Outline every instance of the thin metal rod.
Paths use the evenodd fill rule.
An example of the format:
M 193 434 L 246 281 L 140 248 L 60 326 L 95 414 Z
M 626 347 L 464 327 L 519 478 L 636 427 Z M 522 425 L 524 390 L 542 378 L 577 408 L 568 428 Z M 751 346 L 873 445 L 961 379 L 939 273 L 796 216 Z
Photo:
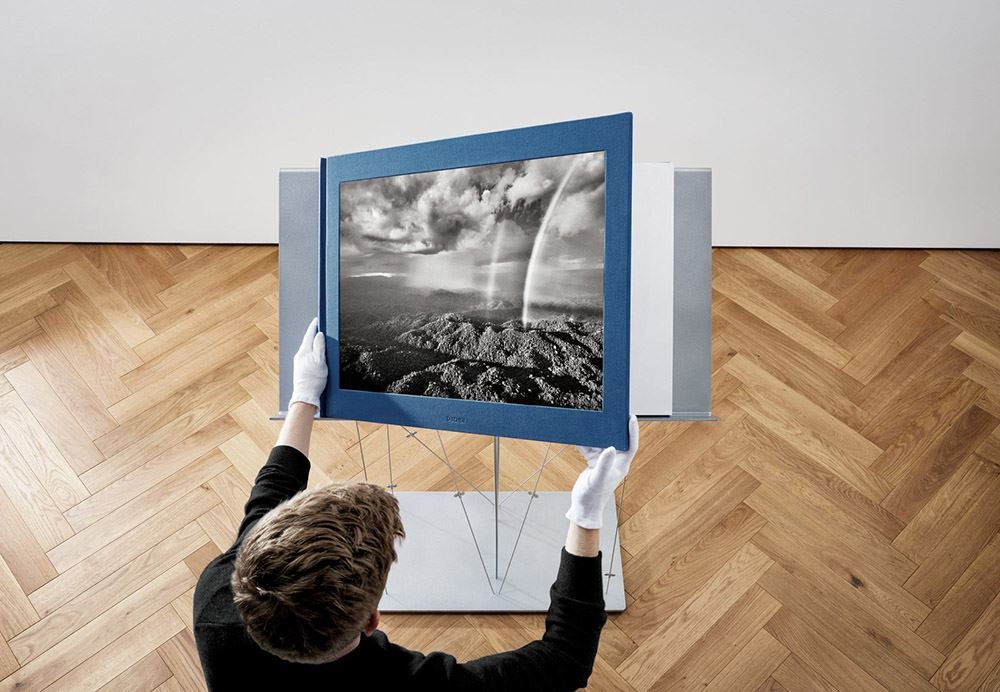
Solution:
M 494 508 L 495 530 L 495 578 L 500 579 L 499 560 L 499 511 L 500 503 L 499 498 L 500 476 L 500 438 L 494 435 Z
M 551 443 L 549 443 L 543 462 L 537 474 L 535 483 L 530 493 L 528 503 L 513 546 L 500 586 L 497 592 L 500 593 L 505 583 L 511 567 L 528 515 L 533 502 L 536 497 L 536 493 L 541 477 L 541 473 L 547 463 L 551 449 Z
M 363 448 L 362 440 L 360 431 L 360 427 L 357 419 L 355 422 L 358 442 L 363 468 L 364 478 L 366 482 L 369 480 L 368 477 L 365 458 Z
M 618 503 L 616 505 L 616 525 L 608 573 L 604 576 L 608 577 L 605 594 L 609 593 L 611 578 L 616 576 L 613 570 L 618 541 L 621 522 L 621 514 L 620 509 L 624 502 L 625 492 L 625 486 L 627 479 L 627 474 L 621 484 L 621 491 Z
M 451 472 L 451 476 L 456 488 L 455 495 L 459 500 L 464 515 L 478 555 L 486 577 L 488 585 L 492 593 L 496 593 L 492 585 L 492 581 L 487 568 L 473 528 L 465 506 L 463 497 L 464 493 L 461 489 L 458 482 L 456 470 L 451 465 L 448 460 L 447 453 L 440 431 L 437 431 L 438 439 L 444 456 L 443 460 Z M 415 432 L 410 436 L 416 437 Z M 433 452 L 428 446 L 429 451 Z
M 462 491 L 459 490 L 456 494 L 459 500 L 467 522 L 467 524 L 483 568 L 491 593 L 495 594 L 496 592 L 493 586 L 480 548 L 477 541 L 475 532 L 473 528 L 464 504 L 463 495 Z
M 389 483 L 388 488 L 393 496 L 395 485 L 393 475 L 391 455 L 391 444 L 388 423 L 385 427 L 386 433 L 388 461 L 389 477 Z
M 456 475 L 466 482 L 471 488 L 471 489 L 492 505 L 493 501 L 478 488 L 475 484 L 470 481 L 459 471 L 451 465 L 446 455 L 443 457 L 434 450 L 418 437 L 415 431 L 411 431 L 404 426 L 401 426 L 403 430 L 407 432 L 408 436 L 416 440 L 426 449 L 449 468 L 453 475 Z M 442 450 L 444 450 L 443 442 L 441 442 Z M 440 430 L 438 434 L 440 437 Z
M 551 448 L 551 443 L 549 443 L 546 454 L 545 460 L 542 465 L 510 491 L 501 502 L 501 507 L 505 503 L 519 490 L 527 483 L 541 474 L 545 467 L 560 455 L 561 451 L 558 452 L 550 457 L 548 452 Z

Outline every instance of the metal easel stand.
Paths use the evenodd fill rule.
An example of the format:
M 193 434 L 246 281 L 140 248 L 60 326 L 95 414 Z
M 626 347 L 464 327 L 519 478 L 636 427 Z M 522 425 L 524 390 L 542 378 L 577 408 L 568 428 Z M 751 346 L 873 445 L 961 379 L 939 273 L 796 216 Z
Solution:
M 387 587 L 379 606 L 383 612 L 545 612 L 549 605 L 549 589 L 555 579 L 568 524 L 564 515 L 570 503 L 570 492 L 541 492 L 537 490 L 544 469 L 556 456 L 549 445 L 539 468 L 510 491 L 500 490 L 501 441 L 496 436 L 493 441 L 494 481 L 491 496 L 470 482 L 450 462 L 440 432 L 436 432 L 439 451 L 426 443 L 414 430 L 403 427 L 408 437 L 412 437 L 448 468 L 456 489 L 452 491 L 414 492 L 398 491 L 392 472 L 391 446 L 388 451 L 389 489 L 399 502 L 407 537 L 398 547 L 398 561 L 391 570 Z M 608 503 L 601 539 L 607 610 L 617 612 L 625 609 L 624 588 L 620 573 L 617 505 Z M 358 442 L 366 479 L 367 470 L 359 427 Z

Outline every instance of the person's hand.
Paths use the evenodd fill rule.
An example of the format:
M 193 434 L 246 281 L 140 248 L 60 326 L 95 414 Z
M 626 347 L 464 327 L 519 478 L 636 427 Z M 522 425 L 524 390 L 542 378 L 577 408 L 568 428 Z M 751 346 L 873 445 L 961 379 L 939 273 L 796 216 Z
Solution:
M 302 402 L 319 407 L 320 397 L 327 384 L 328 370 L 325 353 L 325 337 L 323 333 L 318 331 L 318 318 L 314 318 L 308 327 L 298 350 L 293 359 L 293 390 L 289 403 L 289 407 L 296 402 Z
M 605 506 L 616 488 L 628 472 L 630 464 L 638 449 L 639 435 L 638 421 L 634 415 L 629 419 L 629 431 L 630 445 L 627 451 L 619 451 L 612 447 L 605 448 L 585 447 L 578 448 L 589 466 L 579 476 L 572 490 L 570 510 L 566 513 L 566 518 L 584 529 L 600 529 L 603 525 L 603 517 Z

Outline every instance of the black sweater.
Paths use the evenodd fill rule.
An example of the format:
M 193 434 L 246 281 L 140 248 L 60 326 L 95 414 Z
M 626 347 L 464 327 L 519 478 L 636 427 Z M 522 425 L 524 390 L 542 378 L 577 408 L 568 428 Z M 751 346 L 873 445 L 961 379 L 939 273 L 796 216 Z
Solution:
M 260 649 L 246 633 L 235 606 L 230 584 L 237 549 L 250 528 L 267 512 L 306 487 L 311 462 L 293 447 L 275 446 L 256 479 L 235 544 L 209 564 L 199 578 L 194 597 L 194 633 L 204 673 L 210 690 L 284 689 L 293 690 L 515 690 L 519 692 L 571 690 L 586 686 L 595 659 L 601 630 L 607 618 L 602 594 L 601 557 L 576 557 L 563 550 L 557 578 L 551 590 L 544 637 L 518 649 L 461 663 L 449 654 L 437 652 L 426 655 L 392 644 L 381 631 L 362 636 L 359 646 L 345 656 L 328 664 L 304 664 L 285 661 Z

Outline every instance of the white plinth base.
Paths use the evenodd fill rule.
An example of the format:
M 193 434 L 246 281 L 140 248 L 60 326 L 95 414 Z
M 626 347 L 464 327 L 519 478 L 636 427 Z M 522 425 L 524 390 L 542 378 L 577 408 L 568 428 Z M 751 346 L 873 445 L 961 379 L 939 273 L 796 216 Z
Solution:
M 568 523 L 564 516 L 569 504 L 569 492 L 539 492 L 532 504 L 505 583 L 501 584 L 530 495 L 527 490 L 501 494 L 499 557 L 499 579 L 496 573 L 492 495 L 487 499 L 475 492 L 465 492 L 462 498 L 479 546 L 478 552 L 458 498 L 451 492 L 396 492 L 407 536 L 401 545 L 398 562 L 392 567 L 386 590 L 379 607 L 383 612 L 446 611 L 471 612 L 545 612 L 549 605 L 549 590 L 556 576 Z M 612 549 L 615 533 L 616 513 L 613 501 L 607 506 L 601 538 L 606 608 L 617 613 L 625 608 L 620 552 L 617 545 Z M 613 576 L 608 576 L 613 557 Z

